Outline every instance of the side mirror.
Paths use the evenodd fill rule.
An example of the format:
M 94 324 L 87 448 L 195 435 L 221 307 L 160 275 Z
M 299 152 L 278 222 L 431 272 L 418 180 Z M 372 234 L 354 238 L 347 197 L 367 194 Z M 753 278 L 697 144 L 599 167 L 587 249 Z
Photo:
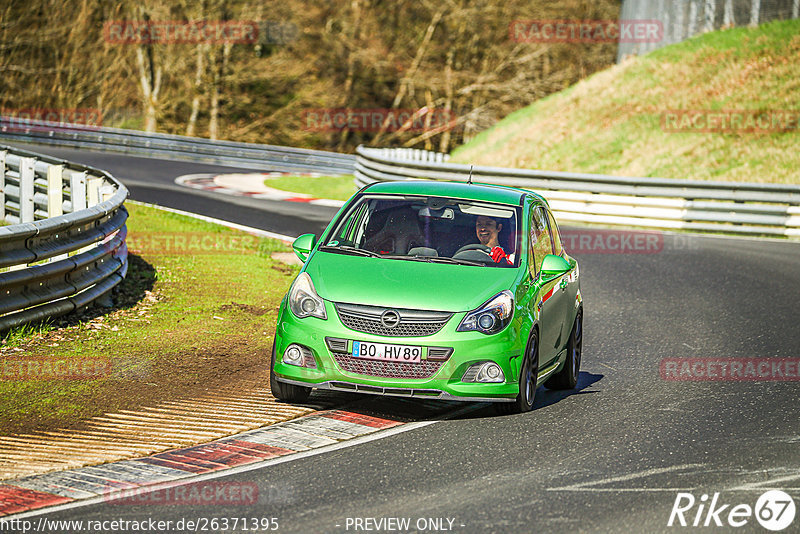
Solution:
M 304 234 L 297 238 L 292 245 L 293 250 L 300 260 L 305 263 L 305 262 L 316 243 L 316 236 L 313 234 Z
M 541 271 L 543 280 L 547 281 L 562 275 L 571 270 L 571 266 L 565 259 L 560 256 L 549 254 L 544 257 L 542 262 Z

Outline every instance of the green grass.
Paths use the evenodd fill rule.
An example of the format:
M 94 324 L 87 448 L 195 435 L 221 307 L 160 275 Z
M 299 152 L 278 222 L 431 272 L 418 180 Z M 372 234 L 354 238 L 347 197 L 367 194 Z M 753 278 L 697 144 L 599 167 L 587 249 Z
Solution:
M 708 33 L 630 60 L 594 75 L 563 91 L 552 95 L 514 113 L 453 152 L 453 161 L 486 165 L 622 175 L 777 183 L 800 183 L 800 129 L 765 133 L 669 133 L 661 128 L 662 113 L 668 110 L 800 110 L 800 20 L 774 22 L 754 28 L 738 28 Z
M 279 190 L 310 195 L 315 198 L 339 200 L 343 201 L 349 199 L 357 190 L 354 184 L 354 175 L 326 176 L 315 177 L 311 176 L 287 176 L 265 179 L 265 185 Z
M 25 326 L 6 333 L 0 346 L 0 363 L 27 356 L 61 361 L 109 355 L 114 369 L 108 378 L 89 380 L 0 380 L 0 434 L 70 426 L 94 415 L 200 390 L 237 376 L 251 376 L 266 369 L 279 304 L 297 270 L 270 258 L 271 252 L 291 250 L 281 242 L 258 238 L 209 223 L 150 208 L 131 204 L 128 226 L 129 272 L 115 301 L 118 308 L 67 319 L 66 325 Z M 199 250 L 190 248 L 192 242 L 210 245 Z

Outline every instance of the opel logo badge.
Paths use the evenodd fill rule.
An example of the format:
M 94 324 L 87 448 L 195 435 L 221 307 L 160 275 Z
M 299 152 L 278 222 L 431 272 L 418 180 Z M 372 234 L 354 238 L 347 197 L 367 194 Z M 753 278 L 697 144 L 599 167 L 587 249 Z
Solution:
M 386 310 L 381 316 L 381 323 L 387 328 L 393 328 L 399 324 L 400 320 L 400 316 L 398 312 L 394 310 Z

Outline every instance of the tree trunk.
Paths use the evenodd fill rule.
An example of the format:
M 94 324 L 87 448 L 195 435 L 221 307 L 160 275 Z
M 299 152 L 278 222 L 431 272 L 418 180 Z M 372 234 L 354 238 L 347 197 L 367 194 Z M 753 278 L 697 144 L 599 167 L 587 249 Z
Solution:
M 352 21 L 352 29 L 347 47 L 348 54 L 347 61 L 347 70 L 343 92 L 342 107 L 347 109 L 352 95 L 356 66 L 355 55 L 354 51 L 358 49 L 358 45 L 361 33 L 360 30 L 362 9 L 360 0 L 351 0 Z M 340 134 L 339 145 L 339 150 L 343 151 L 350 132 L 349 128 L 345 127 Z
M 218 132 L 219 102 L 221 91 L 221 85 L 223 83 L 232 44 L 223 44 L 221 57 L 218 61 L 218 68 L 215 69 L 211 97 L 211 104 L 209 128 L 209 138 L 215 141 L 218 137 Z
M 186 134 L 188 136 L 194 136 L 202 91 L 203 57 L 204 51 L 204 47 L 201 43 L 197 45 L 196 64 L 196 72 L 194 86 L 194 97 L 193 95 L 191 114 L 187 125 Z
M 453 75 L 452 70 L 453 56 L 453 52 L 449 51 L 447 57 L 447 61 L 445 67 L 445 94 L 444 117 L 450 122 L 450 115 L 452 111 L 453 95 Z M 439 151 L 446 154 L 449 150 L 449 147 L 451 135 L 451 130 L 447 129 L 442 134 L 440 140 Z
M 142 89 L 144 108 L 145 106 L 145 132 L 155 132 L 157 121 L 157 108 L 158 98 L 161 82 L 161 68 L 155 68 L 151 46 L 147 46 L 148 51 L 147 66 L 145 62 L 144 54 L 141 47 L 136 49 L 136 55 L 140 76 L 140 85 Z

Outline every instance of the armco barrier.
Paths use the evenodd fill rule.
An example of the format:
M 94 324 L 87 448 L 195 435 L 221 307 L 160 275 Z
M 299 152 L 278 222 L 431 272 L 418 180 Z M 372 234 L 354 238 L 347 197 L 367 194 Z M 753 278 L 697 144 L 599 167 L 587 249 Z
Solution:
M 10 117 L 0 117 L 0 136 L 5 139 L 124 153 L 171 160 L 176 159 L 217 164 L 264 171 L 285 170 L 308 171 L 335 174 L 352 174 L 355 162 L 355 156 L 325 151 L 226 141 L 212 140 L 192 137 L 74 124 L 56 123 Z
M 109 174 L 103 171 L 15 148 L 0 145 L 0 220 L 9 225 L 0 228 L 0 331 L 29 322 L 59 316 L 83 307 L 108 294 L 124 277 L 127 271 L 126 225 L 127 212 L 123 204 L 128 194 L 127 189 Z
M 621 225 L 625 226 L 755 235 L 770 235 L 800 237 L 800 187 L 792 185 L 743 183 L 652 178 L 638 178 L 479 166 L 473 166 L 473 182 L 515 186 L 543 193 L 560 221 Z M 467 181 L 470 165 L 449 163 L 444 155 L 419 150 L 370 148 L 361 146 L 357 150 L 355 181 L 360 186 L 377 181 L 424 179 Z

